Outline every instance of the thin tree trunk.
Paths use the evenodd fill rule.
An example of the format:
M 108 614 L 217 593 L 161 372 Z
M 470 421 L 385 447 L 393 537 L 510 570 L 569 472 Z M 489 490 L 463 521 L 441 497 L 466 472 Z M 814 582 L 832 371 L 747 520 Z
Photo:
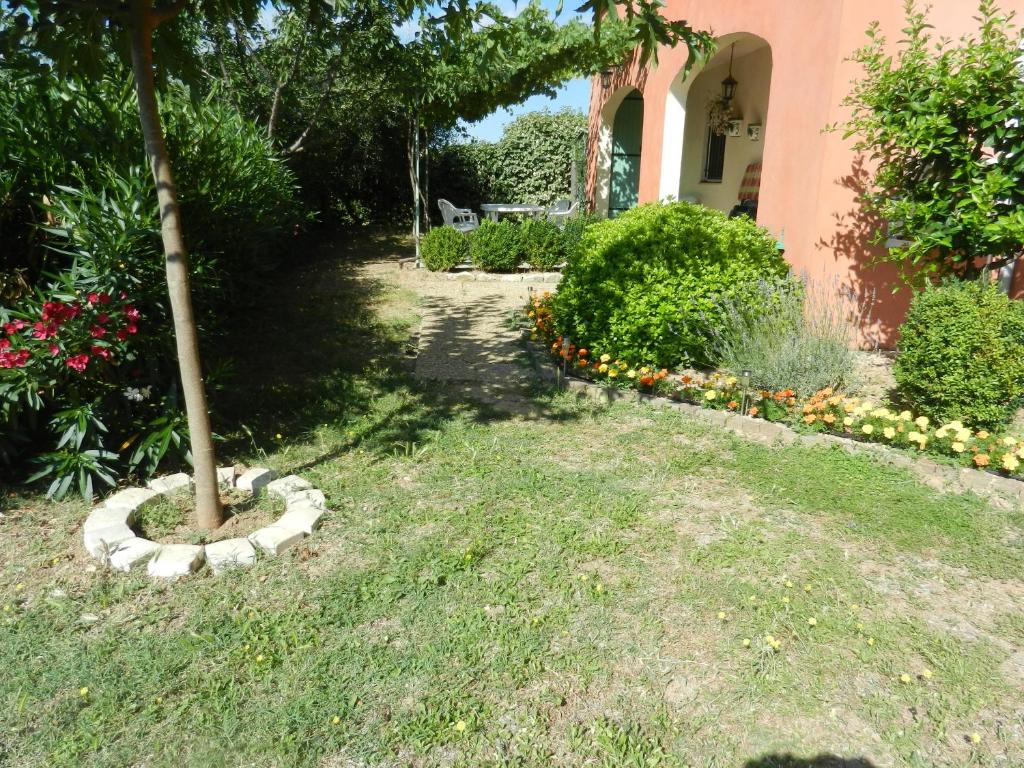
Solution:
M 148 0 L 132 0 L 131 58 L 138 99 L 141 126 L 156 188 L 161 220 L 161 231 L 165 257 L 169 299 L 174 325 L 177 354 L 189 428 L 194 469 L 196 512 L 200 528 L 215 529 L 223 523 L 223 513 L 219 494 L 211 427 L 199 355 L 198 335 L 192 308 L 188 260 L 181 227 L 181 215 L 157 105 L 153 69 L 152 32 L 161 19 L 154 12 Z
M 424 231 L 429 232 L 431 228 L 430 217 L 430 196 L 429 198 L 430 166 L 429 136 L 424 129 L 423 152 L 423 192 L 422 196 L 423 204 L 423 211 Z
M 420 201 L 419 170 L 419 132 L 418 119 L 414 118 L 411 122 L 408 136 L 407 153 L 409 164 L 410 183 L 412 188 L 413 226 L 413 234 L 415 246 L 415 254 L 418 266 L 420 258 Z

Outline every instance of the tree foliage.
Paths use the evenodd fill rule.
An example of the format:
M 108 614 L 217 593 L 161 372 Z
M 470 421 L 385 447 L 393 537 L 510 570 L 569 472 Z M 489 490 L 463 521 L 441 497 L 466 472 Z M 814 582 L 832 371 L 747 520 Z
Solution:
M 845 129 L 847 137 L 856 137 L 855 147 L 876 164 L 863 198 L 868 206 L 886 225 L 876 236 L 880 243 L 892 234 L 907 243 L 890 250 L 886 259 L 896 263 L 906 275 L 919 281 L 949 273 L 968 277 L 979 269 L 978 257 L 990 258 L 996 266 L 1020 255 L 1024 241 L 1024 77 L 1018 44 L 1021 39 L 1011 14 L 1001 11 L 994 0 L 981 0 L 978 13 L 979 30 L 955 43 L 945 39 L 935 40 L 926 16 L 912 0 L 906 0 L 907 25 L 895 56 L 876 23 L 868 31 L 869 42 L 852 56 L 865 72 L 844 103 L 853 110 Z

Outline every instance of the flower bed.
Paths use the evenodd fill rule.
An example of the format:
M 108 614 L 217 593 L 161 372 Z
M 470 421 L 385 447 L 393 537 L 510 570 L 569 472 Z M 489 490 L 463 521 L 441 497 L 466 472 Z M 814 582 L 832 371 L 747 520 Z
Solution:
M 611 387 L 658 395 L 712 409 L 790 425 L 803 431 L 833 434 L 853 439 L 946 457 L 964 465 L 1022 479 L 1018 472 L 1024 459 L 1024 439 L 969 428 L 959 421 L 940 424 L 906 410 L 901 411 L 828 389 L 802 399 L 791 389 L 776 391 L 752 391 L 744 387 L 739 377 L 723 372 L 700 373 L 696 372 L 676 373 L 647 366 L 634 366 L 618 358 L 609 351 L 579 348 L 557 333 L 550 307 L 550 293 L 532 297 L 526 313 L 531 325 L 531 339 L 545 344 L 551 355 L 569 373 Z

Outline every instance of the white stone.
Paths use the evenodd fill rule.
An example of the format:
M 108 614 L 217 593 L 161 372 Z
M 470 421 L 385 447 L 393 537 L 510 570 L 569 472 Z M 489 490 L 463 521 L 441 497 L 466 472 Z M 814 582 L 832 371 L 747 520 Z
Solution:
M 204 547 L 196 545 L 170 544 L 161 546 L 148 562 L 147 571 L 151 577 L 164 578 L 175 578 L 187 575 L 197 570 L 203 562 Z
M 276 477 L 276 473 L 269 469 L 261 468 L 253 468 L 248 470 L 237 478 L 236 483 L 236 487 L 243 490 L 251 492 L 254 496 L 258 496 L 263 489 Z
M 150 540 L 138 537 L 133 537 L 115 545 L 109 557 L 110 566 L 115 569 L 127 572 L 146 562 L 160 549 L 160 545 Z
M 134 521 L 134 511 L 126 508 L 113 508 L 102 506 L 93 509 L 89 514 L 84 524 L 84 531 L 89 532 L 120 524 L 131 526 Z
M 189 489 L 192 483 L 191 477 L 185 473 L 177 473 L 153 478 L 146 483 L 150 489 L 162 494 L 170 494 Z
M 205 545 L 205 553 L 206 559 L 215 574 L 231 568 L 251 566 L 256 560 L 256 551 L 252 544 L 245 538 L 233 538 L 212 543 Z
M 301 530 L 287 528 L 274 524 L 260 529 L 250 534 L 248 538 L 251 543 L 272 555 L 277 555 L 301 541 L 305 535 Z
M 307 534 L 312 534 L 319 524 L 321 517 L 325 514 L 325 510 L 321 507 L 309 503 L 298 505 L 289 505 L 287 511 L 276 521 L 275 526 L 302 531 Z
M 269 494 L 281 497 L 285 497 L 289 494 L 297 491 L 310 490 L 314 487 L 302 478 L 295 475 L 289 475 L 268 483 L 266 487 Z
M 157 503 L 161 494 L 149 488 L 136 488 L 125 489 L 114 494 L 105 500 L 104 506 L 113 509 L 121 508 L 134 512 L 145 506 Z
M 112 551 L 116 545 L 135 537 L 134 531 L 127 525 L 123 523 L 116 523 L 105 527 L 91 529 L 84 532 L 84 542 L 86 550 L 94 557 L 101 558 Z
M 217 467 L 217 475 L 219 486 L 235 487 L 236 471 L 234 466 L 228 467 Z
M 294 506 L 310 505 L 322 509 L 326 510 L 326 502 L 325 497 L 322 491 L 315 489 L 307 489 L 309 490 L 294 491 L 287 494 L 284 497 L 286 508 L 290 510 Z

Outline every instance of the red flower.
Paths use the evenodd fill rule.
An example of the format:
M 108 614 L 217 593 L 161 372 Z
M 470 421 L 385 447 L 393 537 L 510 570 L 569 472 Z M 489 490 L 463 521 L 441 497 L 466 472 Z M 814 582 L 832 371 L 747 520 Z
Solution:
M 18 367 L 22 367 L 26 365 L 31 355 L 27 349 L 21 349 L 14 352 L 0 351 L 0 368 L 4 368 L 8 369 Z
M 87 304 L 92 305 L 98 303 L 99 299 L 99 295 L 96 293 L 89 293 L 87 297 Z
M 56 335 L 58 328 L 58 323 L 53 321 L 47 322 L 38 321 L 34 325 L 33 335 L 36 339 L 43 340 Z
M 18 319 L 4 325 L 5 332 L 9 335 L 13 335 L 24 328 L 26 324 L 23 320 Z
M 137 326 L 133 323 L 129 323 L 125 328 L 128 333 L 132 335 L 136 334 L 138 330 Z
M 80 354 L 69 357 L 66 361 L 67 366 L 78 372 L 84 372 L 90 359 L 88 353 L 80 353 Z
M 60 352 L 60 346 L 51 343 L 48 348 L 52 356 L 57 356 Z
M 11 346 L 11 341 L 8 339 L 0 339 L 0 350 L 5 350 Z
M 97 323 L 101 325 L 105 325 L 110 320 L 109 315 L 105 313 L 102 313 L 97 316 Z
M 93 324 L 90 329 L 90 335 L 94 338 L 101 338 L 106 335 L 107 331 L 102 326 Z
M 96 346 L 92 346 L 91 349 L 92 354 L 101 358 L 105 360 L 109 360 L 111 355 L 110 350 L 104 347 Z

